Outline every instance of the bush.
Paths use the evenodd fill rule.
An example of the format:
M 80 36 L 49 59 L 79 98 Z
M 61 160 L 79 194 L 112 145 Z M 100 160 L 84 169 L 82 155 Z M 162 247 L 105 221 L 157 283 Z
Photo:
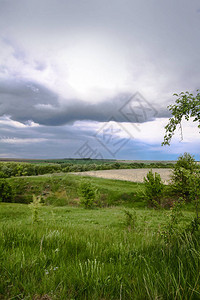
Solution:
M 178 160 L 174 167 L 171 184 L 172 191 L 179 196 L 184 198 L 187 202 L 190 200 L 191 188 L 191 180 L 196 171 L 197 167 L 197 165 L 193 156 L 192 156 L 188 153 L 184 153 L 184 155 L 179 156 Z
M 83 204 L 85 208 L 92 208 L 96 199 L 96 196 L 97 192 L 94 187 L 93 187 L 89 181 L 83 181 L 80 183 L 79 190 L 79 194 L 81 198 L 81 204 Z
M 163 193 L 164 188 L 164 184 L 163 184 L 160 176 L 161 175 L 156 172 L 153 174 L 152 170 L 150 171 L 149 171 L 146 178 L 144 178 L 145 191 L 145 195 L 148 201 L 148 204 L 153 207 L 156 207 L 160 205 L 161 200 Z
M 13 198 L 13 193 L 12 188 L 8 182 L 4 179 L 1 179 L 0 182 L 0 202 L 12 202 Z

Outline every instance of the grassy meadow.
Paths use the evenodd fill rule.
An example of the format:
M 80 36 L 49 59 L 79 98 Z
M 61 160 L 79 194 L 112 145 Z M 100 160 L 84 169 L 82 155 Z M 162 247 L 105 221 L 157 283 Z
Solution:
M 47 175 L 31 177 L 18 177 L 6 179 L 16 191 L 14 201 L 22 203 L 0 203 L 0 299 L 99 299 L 103 300 L 118 299 L 200 299 L 200 237 L 199 230 L 193 233 L 182 230 L 190 224 L 194 214 L 191 206 L 184 207 L 177 226 L 177 234 L 169 236 L 167 232 L 170 216 L 170 210 L 164 209 L 157 210 L 148 208 L 142 194 L 144 188 L 143 184 L 97 178 L 88 178 L 100 192 L 101 207 L 86 209 L 80 206 L 77 190 L 82 177 L 70 175 Z M 32 194 L 42 195 L 43 206 L 37 208 L 37 221 L 33 222 L 33 208 L 28 205 L 32 200 Z M 132 218 L 127 218 L 127 211 L 131 214 Z
M 13 201 L 17 203 L 31 203 L 33 194 L 42 196 L 42 201 L 47 205 L 61 206 L 70 205 L 79 205 L 79 200 L 78 189 L 81 180 L 88 179 L 100 193 L 100 197 L 99 201 L 102 206 L 123 205 L 132 207 L 134 204 L 138 207 L 146 207 L 146 202 L 142 198 L 142 193 L 144 190 L 143 184 L 139 183 L 135 183 L 127 181 L 111 180 L 100 178 L 81 176 L 67 174 L 48 174 L 50 175 L 22 177 L 16 177 L 8 178 L 7 180 L 10 184 L 15 192 L 15 195 Z

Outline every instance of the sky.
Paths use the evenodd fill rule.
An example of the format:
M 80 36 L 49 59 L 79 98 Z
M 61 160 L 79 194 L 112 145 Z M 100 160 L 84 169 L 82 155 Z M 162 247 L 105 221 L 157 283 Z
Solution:
M 174 103 L 176 98 L 173 94 L 187 91 L 195 93 L 200 86 L 200 2 L 196 0 L 170 0 L 166 1 L 154 0 L 31 0 L 0 0 L 0 158 L 82 158 L 86 157 L 95 158 L 146 160 L 175 160 L 181 153 L 190 152 L 199 161 L 200 138 L 197 124 L 191 121 L 182 123 L 183 139 L 181 139 L 180 130 L 177 130 L 170 146 L 161 146 L 170 114 L 167 106 Z

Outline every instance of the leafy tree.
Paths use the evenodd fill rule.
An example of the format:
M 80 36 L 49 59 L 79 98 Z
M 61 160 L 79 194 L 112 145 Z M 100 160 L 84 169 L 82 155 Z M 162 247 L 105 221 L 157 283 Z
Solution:
M 186 92 L 182 92 L 178 95 L 179 94 L 174 94 L 174 96 L 178 97 L 174 104 L 169 105 L 168 108 L 172 115 L 172 116 L 169 120 L 168 124 L 165 127 L 166 132 L 164 137 L 164 141 L 161 145 L 170 145 L 171 140 L 178 125 L 181 129 L 181 138 L 182 136 L 182 131 L 181 122 L 184 118 L 188 121 L 190 117 L 194 118 L 193 122 L 199 122 L 198 126 L 200 129 L 200 93 L 197 89 L 197 93 L 195 97 L 192 93 Z

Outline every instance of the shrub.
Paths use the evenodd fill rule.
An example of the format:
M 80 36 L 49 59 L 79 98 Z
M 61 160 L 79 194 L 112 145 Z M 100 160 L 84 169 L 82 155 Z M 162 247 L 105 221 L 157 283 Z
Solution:
M 93 207 L 94 203 L 96 199 L 96 196 L 97 192 L 90 182 L 88 181 L 83 181 L 80 183 L 79 190 L 79 194 L 81 198 L 81 203 L 85 208 L 89 208 Z
M 153 175 L 152 169 L 151 171 L 149 171 L 146 178 L 144 178 L 145 191 L 145 195 L 148 201 L 148 204 L 153 207 L 157 207 L 160 205 L 160 201 L 163 194 L 164 186 L 164 185 L 162 182 L 160 175 L 156 171 Z
M 0 202 L 12 202 L 13 198 L 13 193 L 12 188 L 8 182 L 4 179 L 1 179 L 0 182 Z
M 193 156 L 192 156 L 188 153 L 184 153 L 184 155 L 179 156 L 178 160 L 174 167 L 171 184 L 172 191 L 179 196 L 183 197 L 186 201 L 192 200 L 190 199 L 191 189 L 191 180 L 196 171 L 197 165 Z

